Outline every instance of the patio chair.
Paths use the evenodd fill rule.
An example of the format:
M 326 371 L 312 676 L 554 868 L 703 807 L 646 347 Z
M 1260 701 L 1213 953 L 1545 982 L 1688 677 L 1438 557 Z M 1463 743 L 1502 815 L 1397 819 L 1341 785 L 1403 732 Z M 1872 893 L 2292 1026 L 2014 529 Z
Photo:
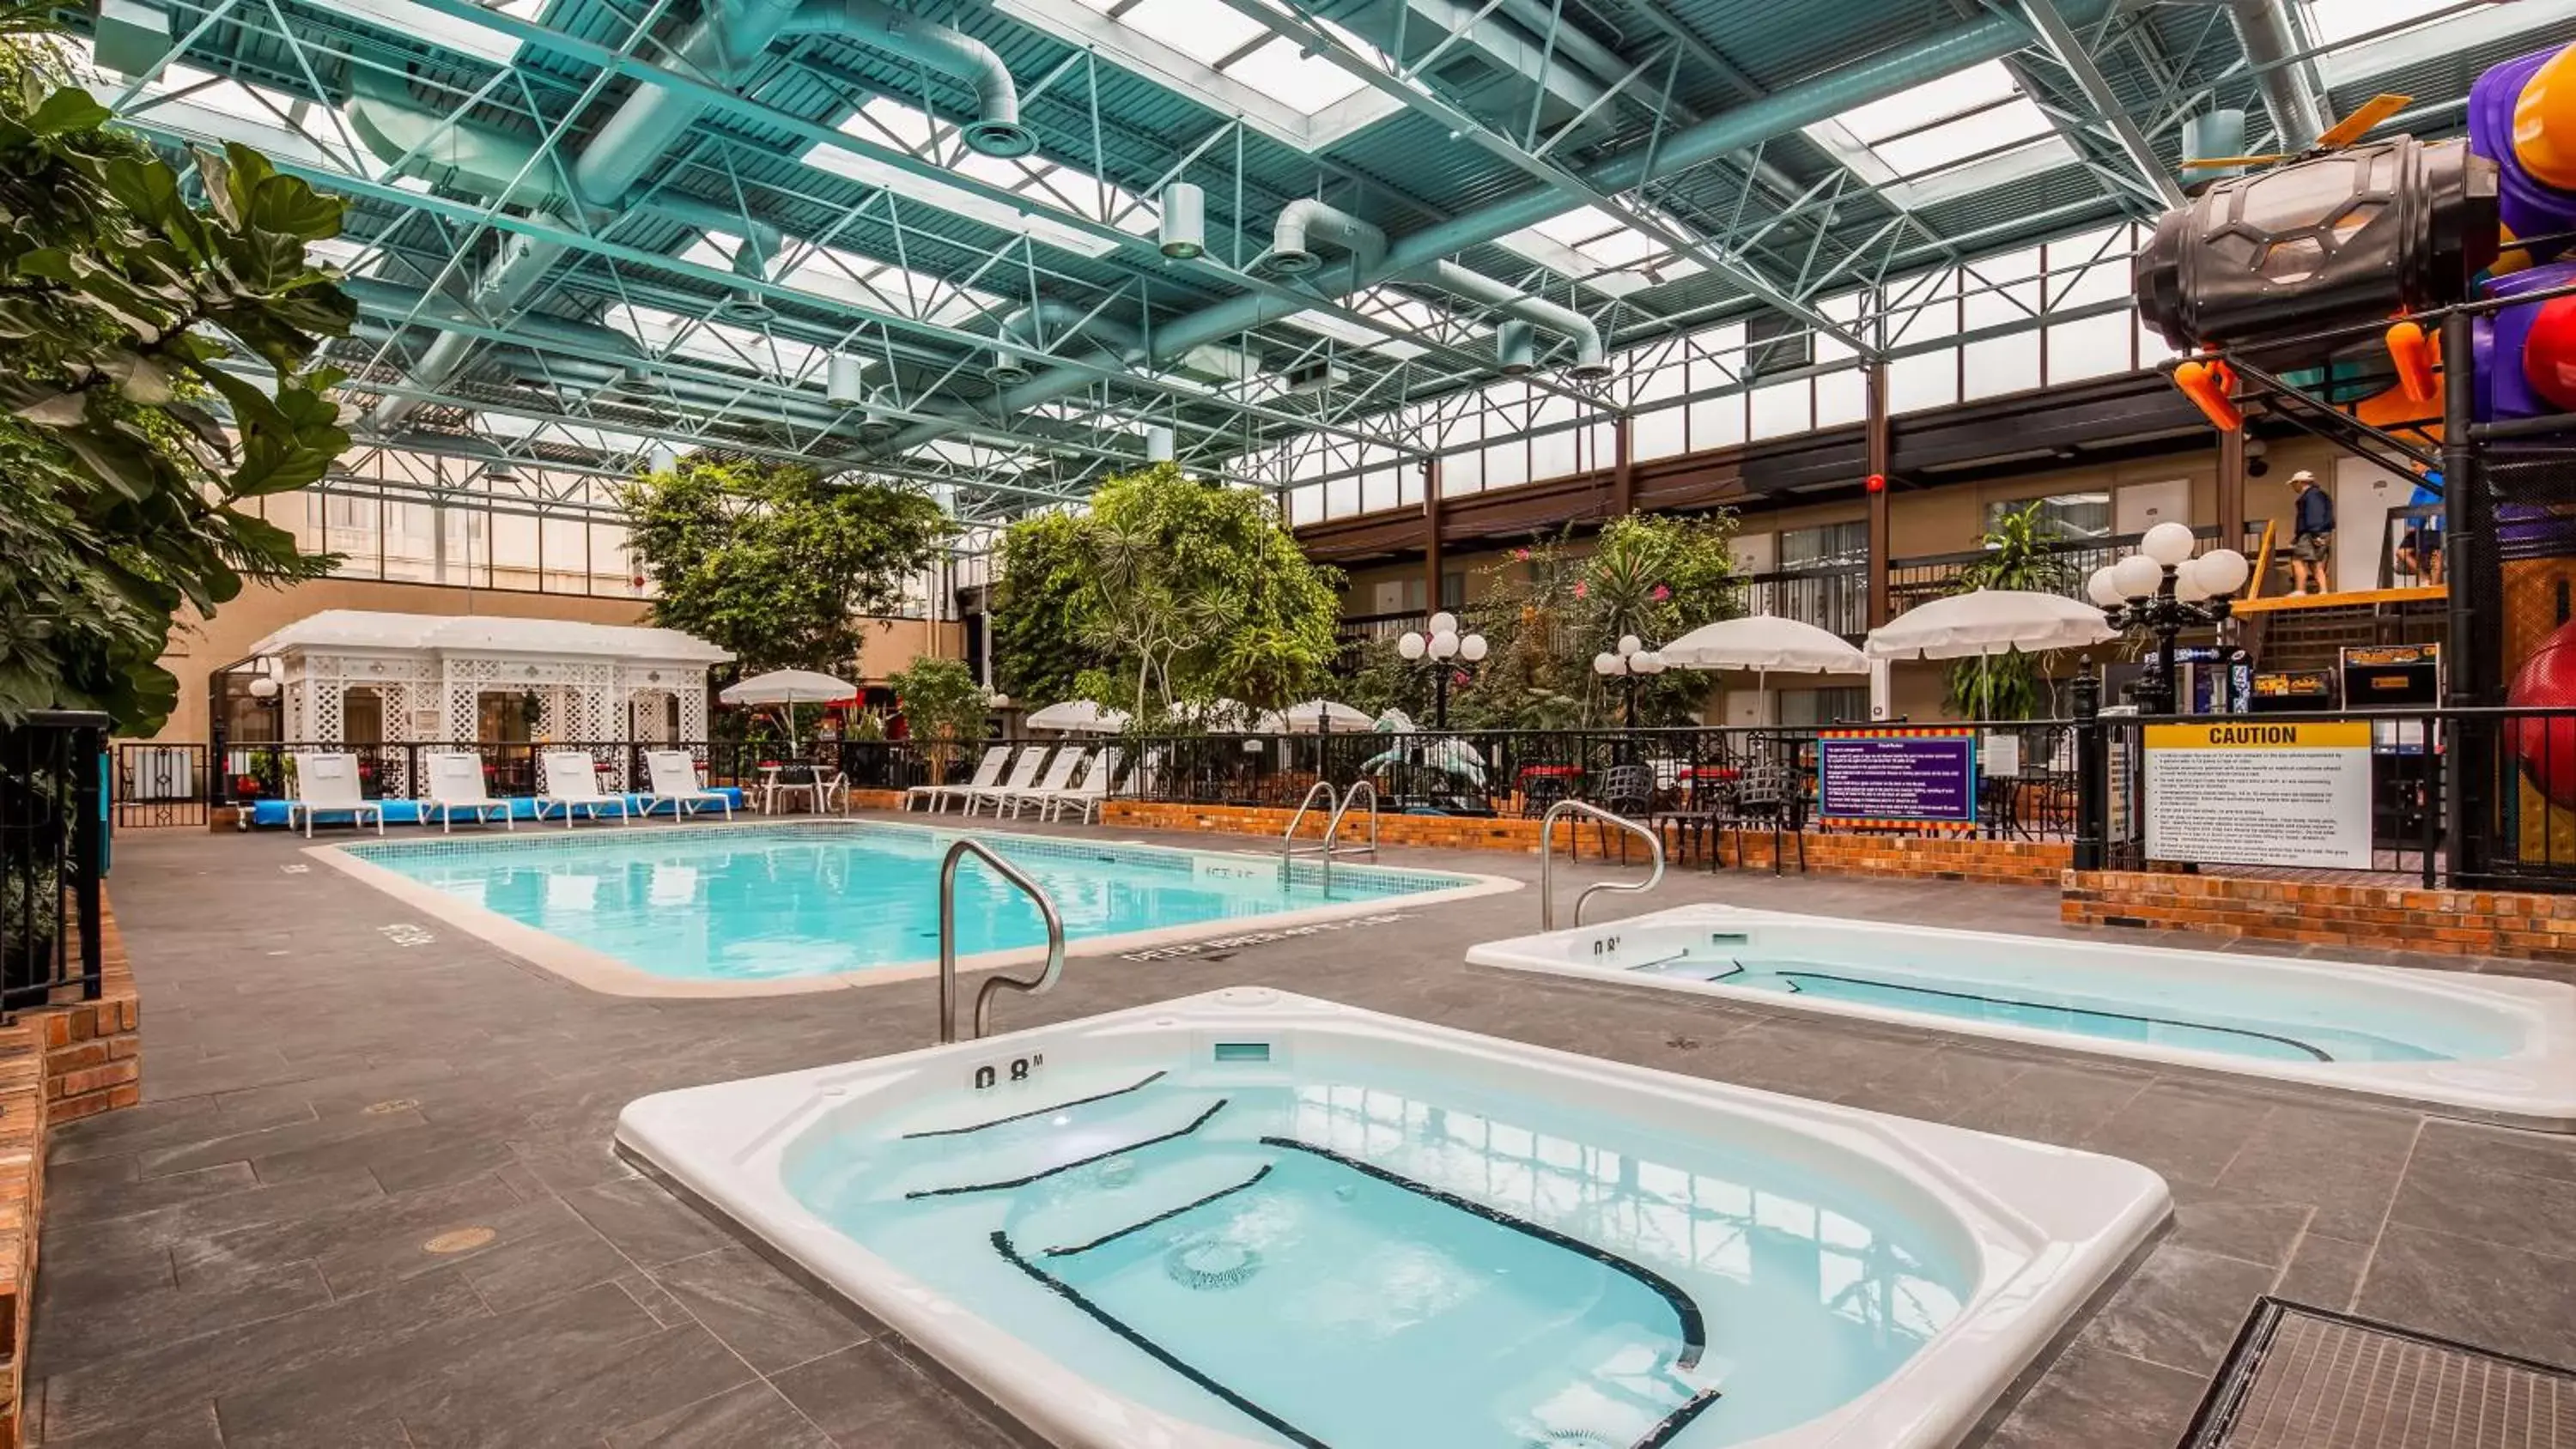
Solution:
M 1043 806 L 1049 796 L 1065 791 L 1069 787 L 1074 772 L 1089 754 L 1086 747 L 1067 747 L 1059 750 L 1048 766 L 1043 778 L 1032 788 L 1002 792 L 992 797 L 995 814 L 999 815 L 1007 804 L 1011 818 L 1017 819 L 1022 806 L 1032 804 Z M 968 811 L 971 815 L 974 801 L 970 799 Z
M 645 753 L 650 788 L 645 801 L 647 814 L 657 805 L 668 802 L 676 819 L 700 813 L 711 804 L 720 807 L 728 822 L 731 817 L 731 796 L 723 791 L 708 789 L 701 783 L 694 760 L 688 752 L 679 750 L 652 750 Z
M 1652 813 L 1654 790 L 1654 771 L 1644 764 L 1619 764 L 1605 771 L 1599 805 L 1614 814 L 1644 823 Z M 1599 853 L 1605 860 L 1609 852 L 1609 825 L 1596 817 L 1593 821 Z M 1627 833 L 1619 832 L 1621 862 L 1625 865 L 1627 857 Z
M 1774 875 L 1782 873 L 1783 835 L 1796 840 L 1801 874 L 1806 871 L 1803 822 L 1799 817 L 1800 785 L 1796 772 L 1786 765 L 1767 763 L 1747 767 L 1736 783 L 1733 802 L 1723 826 L 1737 832 L 1737 866 L 1743 865 L 1743 834 L 1748 831 L 1767 827 L 1772 836 Z
M 931 813 L 938 813 L 950 799 L 962 797 L 973 790 L 992 788 L 997 784 L 1013 752 L 1010 746 L 994 746 L 986 751 L 969 781 L 963 784 L 928 784 L 909 787 L 903 796 L 902 807 L 908 811 L 917 797 Z
M 434 814 L 444 833 L 452 833 L 452 815 L 459 810 L 469 811 L 475 824 L 489 824 L 489 812 L 497 810 L 506 829 L 515 830 L 513 802 L 489 794 L 484 775 L 484 763 L 480 754 L 456 751 L 434 751 L 426 756 L 427 793 L 418 806 L 417 819 L 426 828 Z
M 311 839 L 315 816 L 325 813 L 351 815 L 353 826 L 362 826 L 372 814 L 379 835 L 383 835 L 384 823 L 382 805 L 363 798 L 356 757 L 343 751 L 296 754 L 297 795 L 286 802 L 288 828 L 293 829 L 299 813 L 304 820 L 304 834 Z
M 1122 760 L 1122 750 L 1111 746 L 1093 758 L 1081 782 L 1066 789 L 1045 793 L 1042 802 L 1041 820 L 1057 820 L 1066 806 L 1080 806 L 1082 823 L 1090 824 L 1113 785 Z
M 994 786 L 962 786 L 960 797 L 965 802 L 965 813 L 971 817 L 979 803 L 989 800 L 997 803 L 1010 794 L 1025 791 L 1035 785 L 1039 772 L 1044 767 L 1049 747 L 1041 745 L 1024 746 L 1012 763 L 1004 783 Z
M 577 808 L 586 807 L 595 822 L 602 807 L 615 806 L 621 824 L 632 824 L 631 800 L 625 795 L 608 795 L 598 788 L 595 760 L 585 751 L 546 751 L 539 760 L 545 789 L 534 801 L 534 818 L 545 820 L 549 807 L 562 806 L 567 829 L 572 828 Z

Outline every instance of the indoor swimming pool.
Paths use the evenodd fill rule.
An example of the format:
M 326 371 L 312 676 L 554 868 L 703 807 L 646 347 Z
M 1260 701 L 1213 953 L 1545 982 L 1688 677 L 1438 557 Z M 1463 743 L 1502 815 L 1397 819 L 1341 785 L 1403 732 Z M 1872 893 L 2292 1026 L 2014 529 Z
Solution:
M 1247 986 L 960 1046 L 651 1096 L 628 1106 L 618 1128 L 623 1150 L 897 1332 L 1054 1444 L 1110 1449 L 1328 1445 L 1335 1449 L 1927 1448 L 1955 1443 L 2051 1337 L 2162 1225 L 2170 1203 L 2162 1180 L 2133 1164 L 1524 1046 Z
M 310 852 L 461 928 L 597 989 L 628 994 L 733 994 L 901 979 L 932 969 L 938 949 L 937 884 L 942 856 L 960 833 L 887 823 L 826 821 L 780 825 L 601 828 L 532 837 L 427 840 L 317 848 Z M 1194 851 L 1084 839 L 970 832 L 1036 880 L 1058 907 L 1073 955 L 1138 949 L 1254 923 L 1269 928 L 1331 921 L 1518 886 L 1492 878 L 1299 860 L 1285 870 L 1277 853 Z M 1033 901 L 971 858 L 957 874 L 958 955 L 968 969 L 1032 960 L 1044 951 L 1045 925 Z
M 1867 923 L 1701 904 L 1605 924 L 1480 945 L 1468 952 L 1470 965 L 1551 974 L 1624 987 L 1697 993 L 2343 1088 L 2554 1130 L 2576 1129 L 2576 986 L 2507 976 L 2414 970 Z

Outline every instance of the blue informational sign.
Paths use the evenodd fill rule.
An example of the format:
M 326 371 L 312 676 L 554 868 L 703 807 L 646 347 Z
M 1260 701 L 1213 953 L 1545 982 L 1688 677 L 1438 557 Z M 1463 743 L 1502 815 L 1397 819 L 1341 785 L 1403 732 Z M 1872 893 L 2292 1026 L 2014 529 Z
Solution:
M 1817 741 L 1820 815 L 1830 822 L 1846 824 L 1933 824 L 1973 826 L 1977 819 L 1977 742 L 1973 731 L 1879 731 L 1825 732 Z

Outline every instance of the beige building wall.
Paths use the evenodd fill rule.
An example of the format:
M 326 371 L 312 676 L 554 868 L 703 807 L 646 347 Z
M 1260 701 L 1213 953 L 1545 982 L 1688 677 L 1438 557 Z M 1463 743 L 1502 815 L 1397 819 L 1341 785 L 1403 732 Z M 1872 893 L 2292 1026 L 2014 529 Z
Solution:
M 361 580 L 323 579 L 283 589 L 252 587 L 209 619 L 184 614 L 160 663 L 179 679 L 179 705 L 156 738 L 175 741 L 208 740 L 208 678 L 212 671 L 243 660 L 254 643 L 288 624 L 326 610 L 339 609 L 461 617 L 519 617 L 618 625 L 646 623 L 646 601 Z M 962 656 L 962 625 L 913 619 L 889 619 L 866 631 L 859 668 L 865 681 L 876 682 L 922 655 Z

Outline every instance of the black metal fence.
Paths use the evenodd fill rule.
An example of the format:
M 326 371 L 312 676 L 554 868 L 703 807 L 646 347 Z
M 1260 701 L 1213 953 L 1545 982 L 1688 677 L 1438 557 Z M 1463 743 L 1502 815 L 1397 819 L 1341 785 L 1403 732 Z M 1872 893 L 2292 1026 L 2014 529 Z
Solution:
M 0 727 L 0 1010 L 13 1011 L 73 994 L 92 1000 L 101 994 L 101 887 L 109 861 L 103 789 L 107 716 L 92 713 L 37 712 L 18 725 Z

